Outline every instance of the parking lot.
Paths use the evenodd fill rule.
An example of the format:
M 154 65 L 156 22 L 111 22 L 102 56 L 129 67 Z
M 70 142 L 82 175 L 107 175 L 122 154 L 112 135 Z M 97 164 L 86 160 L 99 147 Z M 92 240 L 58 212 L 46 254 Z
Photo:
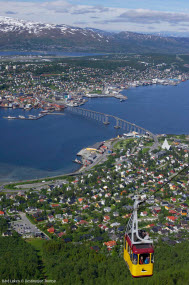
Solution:
M 28 218 L 27 218 L 25 213 L 19 213 L 21 220 L 15 221 L 11 223 L 13 229 L 17 232 L 24 237 L 35 237 L 40 235 L 41 233 L 42 235 L 42 237 L 46 238 L 47 236 L 42 233 L 37 227 L 30 222 Z

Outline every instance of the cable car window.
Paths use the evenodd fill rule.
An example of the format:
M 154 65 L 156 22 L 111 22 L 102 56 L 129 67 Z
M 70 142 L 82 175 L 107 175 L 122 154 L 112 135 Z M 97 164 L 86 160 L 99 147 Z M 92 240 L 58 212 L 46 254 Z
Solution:
M 133 259 L 133 253 L 131 249 L 130 250 L 130 256 L 131 262 Z
M 130 256 L 131 250 L 131 249 L 129 245 L 128 246 L 128 252 Z
M 149 264 L 150 262 L 150 255 L 148 254 L 140 254 L 139 259 L 139 264 Z
M 133 253 L 131 248 L 130 247 L 129 245 L 128 247 L 128 251 L 130 258 L 131 262 L 132 260 L 132 255 Z
M 132 263 L 136 265 L 138 262 L 138 258 L 137 254 L 134 254 L 133 252 Z
M 152 253 L 151 256 L 151 263 L 154 263 L 154 253 Z

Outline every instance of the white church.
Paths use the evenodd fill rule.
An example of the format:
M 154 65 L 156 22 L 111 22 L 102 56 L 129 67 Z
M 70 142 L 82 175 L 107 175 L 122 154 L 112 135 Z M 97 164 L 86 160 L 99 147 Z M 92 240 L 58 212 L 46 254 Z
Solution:
M 166 150 L 170 150 L 171 147 L 168 143 L 167 139 L 166 138 L 162 145 L 162 149 Z

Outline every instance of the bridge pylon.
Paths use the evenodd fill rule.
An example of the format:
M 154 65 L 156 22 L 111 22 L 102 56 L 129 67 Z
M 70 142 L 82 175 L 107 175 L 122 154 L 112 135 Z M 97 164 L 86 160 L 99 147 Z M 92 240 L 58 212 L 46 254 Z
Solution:
M 103 122 L 105 125 L 109 125 L 110 123 L 108 120 L 108 116 L 105 116 L 105 118 Z
M 116 118 L 116 125 L 113 127 L 116 129 L 120 129 L 119 122 L 119 118 Z
M 72 112 L 98 121 L 101 122 L 106 125 L 110 124 L 109 118 L 113 119 L 112 118 L 116 120 L 116 125 L 113 127 L 116 129 L 122 129 L 128 131 L 126 132 L 130 132 L 134 131 L 141 135 L 146 135 L 150 137 L 157 143 L 158 143 L 158 140 L 156 135 L 145 129 L 127 121 L 123 119 L 117 117 L 113 115 L 102 113 L 91 110 L 84 109 L 79 107 L 76 108 L 71 106 L 68 106 L 67 110 Z M 58 114 L 62 115 L 62 113 L 54 113 L 54 114 L 59 115 Z M 52 116 L 53 114 L 53 113 L 51 113 Z

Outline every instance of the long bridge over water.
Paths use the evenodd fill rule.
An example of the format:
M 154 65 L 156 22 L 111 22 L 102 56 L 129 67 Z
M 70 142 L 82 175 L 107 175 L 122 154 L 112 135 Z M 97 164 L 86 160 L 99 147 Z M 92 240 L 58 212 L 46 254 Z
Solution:
M 133 123 L 127 121 L 116 116 L 103 113 L 91 110 L 85 109 L 78 107 L 74 107 L 68 106 L 65 110 L 73 113 L 76 114 L 89 118 L 99 121 L 106 125 L 110 124 L 110 119 L 114 119 L 115 123 L 114 128 L 117 129 L 122 129 L 126 131 L 127 132 L 132 132 L 132 131 L 136 132 L 140 135 L 144 135 L 148 134 L 151 138 L 153 138 L 156 143 L 158 143 L 158 141 L 156 135 L 142 127 L 139 126 Z M 54 112 L 56 113 L 49 113 L 51 114 L 58 115 L 62 115 L 65 113 L 58 113 Z

